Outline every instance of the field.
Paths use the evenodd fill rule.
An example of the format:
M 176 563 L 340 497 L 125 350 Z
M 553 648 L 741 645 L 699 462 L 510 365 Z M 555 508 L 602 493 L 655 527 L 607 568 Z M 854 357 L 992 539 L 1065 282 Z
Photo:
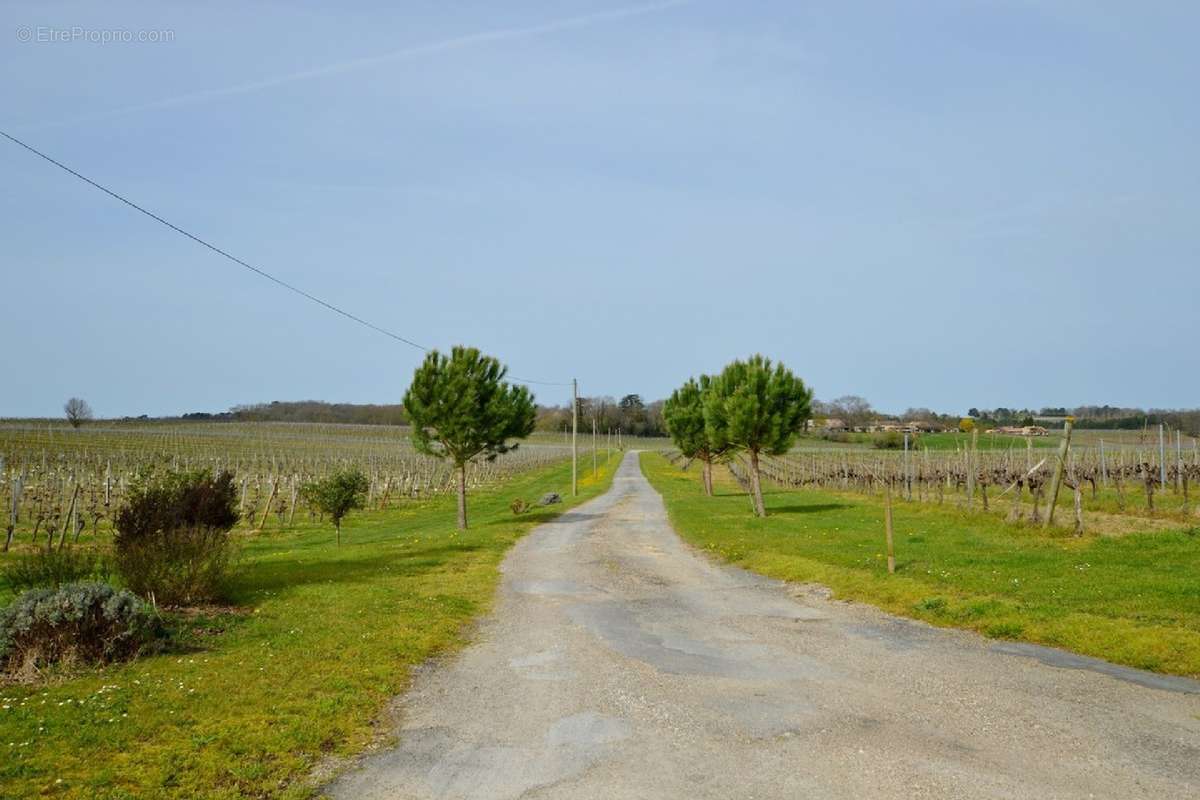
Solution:
M 878 444 L 886 441 L 889 435 L 884 433 L 840 432 L 828 434 L 804 434 L 797 439 L 796 450 L 811 450 L 878 449 Z M 972 440 L 969 435 L 956 432 L 910 434 L 911 447 L 915 450 L 950 451 L 959 450 L 969 446 Z M 984 433 L 979 436 L 978 448 L 984 450 L 1026 449 L 1026 437 Z M 1032 445 L 1038 448 L 1054 447 L 1059 437 L 1053 435 L 1033 438 Z
M 950 503 L 1038 522 L 1048 514 L 1061 435 L 1026 438 L 935 434 L 918 437 L 910 451 L 854 447 L 810 447 L 804 438 L 787 455 L 762 458 L 763 475 L 782 486 L 874 493 L 889 485 L 907 500 Z M 1200 442 L 1190 437 L 1165 437 L 1160 447 L 1156 437 L 1139 432 L 1084 431 L 1071 439 L 1055 504 L 1056 522 L 1073 525 L 1078 533 L 1093 529 L 1101 532 L 1130 531 L 1130 524 L 1160 528 L 1165 520 L 1176 524 L 1200 521 L 1200 507 L 1193 499 L 1193 485 L 1200 481 Z M 730 464 L 742 480 L 746 477 L 745 467 L 736 461 Z
M 606 489 L 618 458 L 598 452 L 599 474 L 592 476 L 590 450 L 581 448 L 580 497 L 570 499 L 570 465 L 558 443 L 538 442 L 478 472 L 470 503 L 472 529 L 455 531 L 453 499 L 436 480 L 437 470 L 404 450 L 394 431 L 310 426 L 147 426 L 111 431 L 49 432 L 62 447 L 44 445 L 47 473 L 41 473 L 41 448 L 30 446 L 30 432 L 4 430 L 8 467 L 18 476 L 52 476 L 100 487 L 109 463 L 114 486 L 143 459 L 166 459 L 184 467 L 210 459 L 260 475 L 263 500 L 246 506 L 261 512 L 272 474 L 318 474 L 326 465 L 352 461 L 373 469 L 373 507 L 350 517 L 337 548 L 331 526 L 300 512 L 269 513 L 264 532 L 247 523 L 236 530 L 243 554 L 226 605 L 167 614 L 175 636 L 168 652 L 124 665 L 52 675 L 39 684 L 0 686 L 0 745 L 8 749 L 0 770 L 0 795 L 96 798 L 309 796 L 308 775 L 366 747 L 376 737 L 387 702 L 405 688 L 411 667 L 462 643 L 468 622 L 488 609 L 498 577 L 497 566 L 509 546 L 529 528 Z M 535 501 L 549 490 L 561 493 L 567 502 L 516 516 L 508 507 L 515 498 Z M 387 478 L 398 480 L 404 469 L 419 474 L 427 490 L 384 497 Z M 77 547 L 103 546 L 107 537 L 107 517 L 100 517 L 96 534 L 88 524 Z M 30 522 L 23 520 L 14 550 L 29 549 Z
M 0 498 L 13 529 L 0 565 L 47 546 L 105 550 L 113 518 L 132 482 L 147 468 L 232 470 L 243 518 L 234 531 L 242 556 L 224 605 L 163 611 L 172 635 L 167 651 L 111 667 L 50 671 L 36 683 L 0 686 L 0 744 L 10 751 L 0 770 L 0 785 L 14 796 L 95 797 L 306 797 L 315 778 L 335 772 L 342 760 L 370 745 L 387 726 L 387 703 L 406 688 L 412 666 L 463 644 L 468 624 L 489 609 L 504 552 L 529 528 L 606 489 L 620 454 L 604 437 L 580 436 L 580 498 L 570 499 L 569 438 L 538 433 L 516 451 L 469 471 L 471 530 L 454 530 L 454 477 L 444 463 L 415 453 L 402 428 L 276 423 L 161 423 L 135 421 L 70 428 L 55 422 L 0 423 Z M 763 459 L 768 518 L 752 517 L 738 461 L 718 470 L 717 497 L 701 497 L 697 474 L 662 440 L 638 440 L 645 474 L 663 495 L 675 527 L 687 540 L 719 557 L 777 578 L 828 585 L 836 594 L 940 625 L 970 628 L 990 636 L 1055 645 L 1137 667 L 1200 676 L 1200 599 L 1194 587 L 1200 564 L 1200 518 L 1188 492 L 1200 463 L 1181 443 L 1164 466 L 1146 436 L 1108 439 L 1081 435 L 1069 457 L 1055 527 L 1032 524 L 1047 514 L 1046 482 L 1057 439 L 1007 441 L 945 433 L 905 452 L 803 439 L 791 453 Z M 350 464 L 369 474 L 368 507 L 350 516 L 337 547 L 330 527 L 299 500 L 298 486 Z M 882 524 L 884 487 L 890 487 L 895 505 L 897 572 L 886 574 Z M 568 502 L 515 515 L 509 507 L 516 498 L 533 501 L 552 490 Z
M 1070 528 L 1050 528 L 1007 521 L 999 514 L 967 509 L 948 492 L 944 502 L 894 499 L 896 574 L 886 570 L 883 494 L 837 488 L 837 481 L 821 487 L 772 485 L 765 496 L 769 516 L 762 520 L 750 514 L 747 496 L 731 472 L 720 468 L 716 496 L 708 499 L 701 494 L 698 468 L 685 471 L 661 454 L 643 455 L 643 471 L 664 497 L 675 529 L 689 542 L 721 558 L 775 578 L 828 585 L 839 598 L 872 603 L 890 611 L 940 625 L 970 628 L 996 638 L 1017 639 L 1057 646 L 1140 668 L 1191 676 L 1200 676 L 1200 601 L 1195 576 L 1200 573 L 1200 530 L 1182 517 L 1137 517 L 1123 534 L 1074 536 Z
M 401 506 L 414 499 L 437 497 L 454 488 L 454 477 L 447 462 L 420 455 L 410 446 L 406 429 L 388 426 L 258 423 L 103 422 L 75 430 L 60 421 L 0 422 L 0 502 L 11 518 L 16 495 L 14 543 L 19 546 L 52 535 L 84 538 L 104 532 L 132 480 L 146 468 L 232 470 L 240 487 L 240 509 L 245 527 L 268 529 L 285 527 L 299 513 L 298 488 L 306 481 L 351 464 L 363 470 L 370 478 L 369 507 L 378 509 Z M 470 489 L 495 484 L 523 471 L 555 464 L 570 455 L 560 436 L 540 435 L 496 461 L 472 464 L 466 480 Z

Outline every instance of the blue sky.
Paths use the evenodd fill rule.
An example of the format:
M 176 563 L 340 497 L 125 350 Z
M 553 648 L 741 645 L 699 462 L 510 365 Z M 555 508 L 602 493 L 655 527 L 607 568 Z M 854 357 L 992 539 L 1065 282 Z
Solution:
M 888 410 L 1100 403 L 1163 406 L 1199 405 L 1200 193 L 1200 59 L 1194 45 L 1200 10 L 1194 3 L 1048 2 L 688 2 L 647 5 L 572 2 L 244 3 L 6 3 L 0 40 L 5 85 L 0 127 L 252 263 L 426 346 L 476 345 L 506 361 L 517 376 L 555 381 L 578 376 L 583 393 L 662 396 L 687 377 L 757 351 L 786 362 L 826 399 L 853 392 Z M 57 415 L 67 395 L 86 396 L 100 415 L 181 413 L 272 399 L 397 402 L 422 353 L 340 319 L 187 241 L 2 140 L 0 144 L 4 387 L 0 416 Z M 45 41 L 49 30 L 171 31 L 167 42 Z M 539 400 L 561 403 L 563 390 L 540 388 Z

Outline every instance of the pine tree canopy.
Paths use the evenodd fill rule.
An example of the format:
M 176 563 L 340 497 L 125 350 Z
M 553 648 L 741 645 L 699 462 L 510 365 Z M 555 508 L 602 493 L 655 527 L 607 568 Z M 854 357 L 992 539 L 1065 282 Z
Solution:
M 477 348 L 455 346 L 449 357 L 435 350 L 429 353 L 415 374 L 403 402 L 412 424 L 412 442 L 419 452 L 439 457 L 448 457 L 459 467 L 480 455 L 490 460 L 517 447 L 511 440 L 528 436 L 534 428 L 535 408 L 531 394 L 526 387 L 509 385 L 503 381 L 507 371 L 495 358 L 482 355 Z
M 705 394 L 703 407 L 707 433 L 711 445 L 716 448 L 736 448 L 772 454 L 783 454 L 789 449 L 811 413 L 812 393 L 799 378 L 781 364 L 772 364 L 771 360 L 758 354 L 744 361 L 734 361 L 712 380 L 711 386 Z

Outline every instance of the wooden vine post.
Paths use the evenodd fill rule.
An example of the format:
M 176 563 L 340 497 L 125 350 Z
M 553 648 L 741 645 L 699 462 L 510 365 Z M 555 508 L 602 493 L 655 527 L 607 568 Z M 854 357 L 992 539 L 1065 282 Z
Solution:
M 887 568 L 889 574 L 894 574 L 895 569 L 892 501 L 891 484 L 891 480 L 885 480 L 885 528 L 887 560 Z
M 268 517 L 270 513 L 272 504 L 277 494 L 280 480 L 279 476 L 275 476 L 273 480 L 271 490 L 263 510 L 262 516 L 257 527 L 256 531 L 261 532 L 264 528 Z
M 1067 456 L 1069 451 L 1071 434 L 1075 420 L 1073 416 L 1067 416 L 1064 426 L 1064 434 L 1058 449 L 1052 474 L 1048 508 L 1043 527 L 1048 528 L 1052 525 L 1055 512 L 1058 494 L 1063 482 L 1063 477 Z
M 968 509 L 973 508 L 976 482 L 978 439 L 978 427 L 973 425 L 971 432 L 972 434 L 970 446 L 966 459 L 967 464 L 966 475 L 967 505 Z

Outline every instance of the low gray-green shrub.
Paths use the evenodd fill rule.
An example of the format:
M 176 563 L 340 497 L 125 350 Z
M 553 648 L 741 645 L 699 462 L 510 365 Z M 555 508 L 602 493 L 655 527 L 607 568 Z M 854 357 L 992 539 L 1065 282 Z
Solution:
M 53 664 L 104 663 L 133 657 L 163 637 L 163 626 L 153 608 L 129 591 L 116 589 L 109 584 L 97 582 L 76 582 L 53 588 L 40 588 L 26 591 L 0 612 L 0 670 L 11 675 L 29 676 Z

